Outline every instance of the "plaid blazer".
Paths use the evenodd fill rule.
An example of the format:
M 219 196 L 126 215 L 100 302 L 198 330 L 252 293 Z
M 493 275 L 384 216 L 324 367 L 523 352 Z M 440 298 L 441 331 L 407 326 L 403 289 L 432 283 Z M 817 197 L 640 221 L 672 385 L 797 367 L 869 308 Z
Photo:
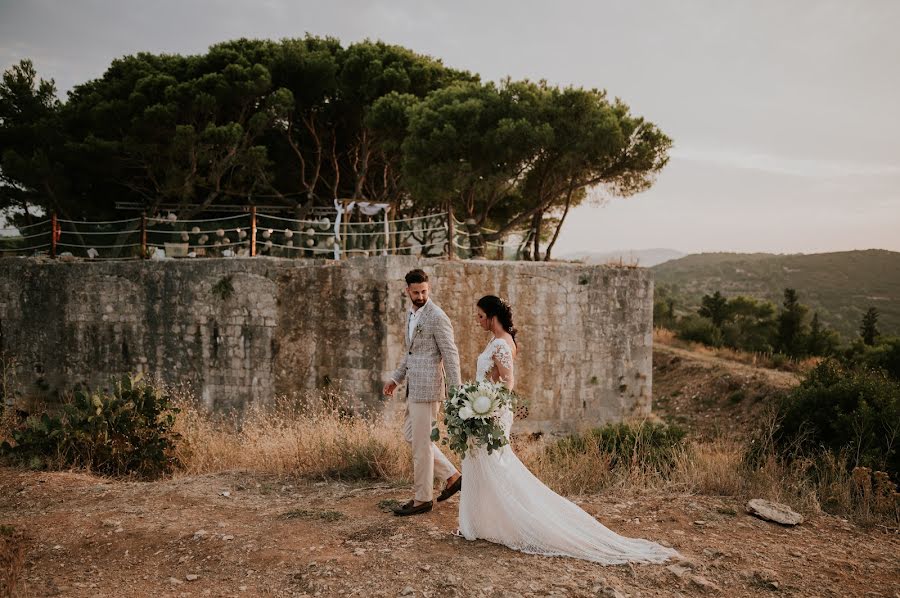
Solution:
M 400 365 L 391 375 L 391 379 L 399 385 L 407 381 L 407 398 L 414 402 L 435 402 L 445 400 L 448 392 L 445 382 L 458 387 L 461 383 L 459 356 L 455 342 L 452 324 L 444 311 L 431 301 L 419 309 L 426 310 L 420 316 L 411 338 L 405 333 L 406 345 L 404 355 Z M 404 322 L 404 333 L 408 325 Z

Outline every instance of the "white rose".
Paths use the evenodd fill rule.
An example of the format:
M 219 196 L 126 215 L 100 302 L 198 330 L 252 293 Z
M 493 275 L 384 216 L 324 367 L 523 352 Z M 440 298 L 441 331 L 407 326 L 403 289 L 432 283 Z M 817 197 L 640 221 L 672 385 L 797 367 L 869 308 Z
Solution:
M 467 406 L 463 406 L 458 412 L 459 416 L 462 420 L 467 420 L 471 418 L 474 414 L 471 408 Z

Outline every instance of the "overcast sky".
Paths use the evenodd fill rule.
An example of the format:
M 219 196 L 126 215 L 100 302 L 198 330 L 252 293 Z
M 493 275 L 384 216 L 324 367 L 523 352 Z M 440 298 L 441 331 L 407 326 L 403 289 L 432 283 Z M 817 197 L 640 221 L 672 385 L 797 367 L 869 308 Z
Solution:
M 675 142 L 671 161 L 650 191 L 601 206 L 583 206 L 571 213 L 555 253 L 667 247 L 687 252 L 720 251 L 802 253 L 873 248 L 900 250 L 900 39 L 900 0 L 718 0 L 598 1 L 429 1 L 183 0 L 0 0 L 0 64 L 4 69 L 24 58 L 32 58 L 42 78 L 54 78 L 61 94 L 80 82 L 100 76 L 114 57 L 137 52 L 202 53 L 210 44 L 239 37 L 279 38 L 305 35 L 336 36 L 346 44 L 368 38 L 399 44 L 442 59 L 449 66 L 475 71 L 488 81 L 504 77 L 546 79 L 555 84 L 605 88 L 628 103 L 634 112 L 659 125 Z

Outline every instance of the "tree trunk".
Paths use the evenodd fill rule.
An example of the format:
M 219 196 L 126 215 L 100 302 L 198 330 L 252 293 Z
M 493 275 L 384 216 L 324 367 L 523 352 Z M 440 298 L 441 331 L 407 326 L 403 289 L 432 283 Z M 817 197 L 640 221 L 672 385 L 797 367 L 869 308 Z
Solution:
M 571 187 L 567 194 L 565 208 L 552 239 L 547 247 L 544 259 L 546 261 L 550 261 L 551 257 L 551 252 L 557 240 L 570 207 L 572 195 L 574 191 Z
M 468 218 L 465 223 L 468 234 L 469 246 L 472 258 L 479 257 L 483 257 L 485 251 L 484 238 L 482 234 L 481 229 L 473 218 Z
M 538 211 L 533 217 L 533 223 L 532 227 L 534 231 L 533 248 L 533 255 L 532 257 L 533 261 L 541 261 L 540 250 L 541 227 L 543 216 L 543 211 Z

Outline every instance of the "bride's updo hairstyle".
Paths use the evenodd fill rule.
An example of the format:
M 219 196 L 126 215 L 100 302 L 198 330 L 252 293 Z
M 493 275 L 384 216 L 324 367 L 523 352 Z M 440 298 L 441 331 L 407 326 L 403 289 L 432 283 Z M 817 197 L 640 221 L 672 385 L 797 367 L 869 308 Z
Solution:
M 509 304 L 499 297 L 491 295 L 487 295 L 478 300 L 477 307 L 483 311 L 487 317 L 495 317 L 500 323 L 504 330 L 512 336 L 514 343 L 516 343 L 515 339 L 517 330 L 513 323 L 512 310 Z

